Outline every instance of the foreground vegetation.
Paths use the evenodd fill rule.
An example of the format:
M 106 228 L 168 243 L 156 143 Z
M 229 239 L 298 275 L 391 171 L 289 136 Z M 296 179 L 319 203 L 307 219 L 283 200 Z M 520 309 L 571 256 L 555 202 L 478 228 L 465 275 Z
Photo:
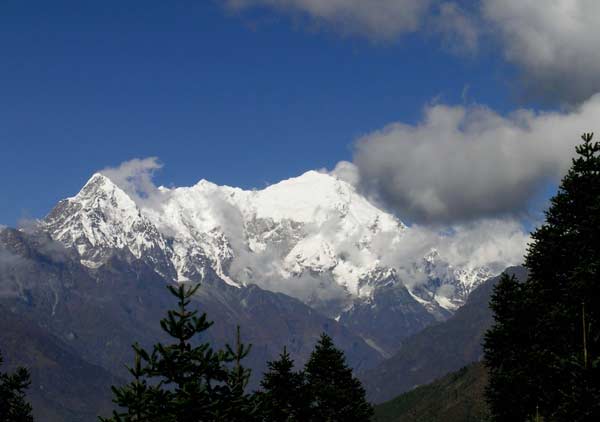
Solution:
M 365 391 L 346 364 L 343 353 L 335 347 L 330 337 L 323 334 L 302 371 L 294 371 L 293 362 L 284 348 L 278 361 L 268 362 L 269 371 L 265 374 L 261 384 L 262 391 L 250 393 L 246 391 L 250 370 L 243 367 L 242 362 L 252 348 L 241 343 L 239 327 L 234 347 L 227 345 L 224 350 L 214 350 L 208 342 L 194 343 L 212 324 L 205 313 L 198 317 L 198 311 L 189 309 L 191 299 L 199 287 L 181 286 L 168 288 L 178 301 L 178 309 L 169 311 L 166 318 L 161 320 L 161 328 L 175 341 L 167 345 L 158 342 L 150 353 L 135 344 L 135 363 L 129 370 L 134 380 L 122 387 L 113 387 L 114 401 L 119 407 L 110 418 L 99 418 L 105 422 L 133 422 L 258 421 L 369 421 L 373 413 L 372 406 L 365 400 Z
M 30 374 L 26 368 L 19 367 L 14 373 L 6 373 L 0 372 L 0 420 L 8 422 L 32 422 L 33 418 L 31 414 L 32 410 L 31 405 L 25 400 L 25 392 L 30 384 Z M 0 367 L 3 362 L 2 355 L 0 353 Z
M 438 379 L 430 384 L 416 388 L 376 407 L 374 421 L 379 422 L 480 422 L 490 420 L 490 414 L 484 396 L 485 386 L 487 382 L 487 371 L 481 363 L 475 363 Z
M 489 381 L 487 396 L 494 419 L 498 421 L 600 421 L 600 143 L 592 141 L 592 134 L 583 134 L 583 143 L 576 148 L 578 154 L 546 213 L 546 222 L 533 233 L 525 263 L 530 275 L 524 284 L 519 282 L 513 277 L 503 276 L 496 288 L 490 304 L 496 321 L 485 337 L 485 362 L 489 369 Z

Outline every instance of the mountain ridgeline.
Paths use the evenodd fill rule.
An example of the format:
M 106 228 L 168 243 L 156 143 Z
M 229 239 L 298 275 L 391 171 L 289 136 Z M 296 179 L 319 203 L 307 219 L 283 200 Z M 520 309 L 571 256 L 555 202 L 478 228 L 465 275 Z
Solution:
M 408 338 L 404 341 L 398 352 L 372 369 L 364 371 L 361 376 L 371 400 L 376 403 L 381 403 L 419 386 L 424 385 L 450 372 L 455 371 L 474 362 L 481 361 L 483 354 L 483 341 L 485 333 L 493 324 L 493 315 L 489 307 L 490 297 L 501 276 L 490 279 L 474 290 L 464 306 L 445 322 L 435 324 Z M 525 267 L 511 267 L 504 272 L 524 281 L 528 275 Z
M 83 421 L 110 408 L 110 385 L 127 376 L 124 364 L 132 361 L 132 339 L 145 348 L 165 338 L 157 322 L 172 304 L 166 286 L 186 282 L 201 282 L 201 287 L 191 300 L 216 323 L 202 337 L 219 347 L 232 342 L 239 324 L 243 341 L 254 345 L 244 364 L 253 370 L 249 388 L 256 388 L 268 361 L 275 359 L 284 347 L 299 366 L 304 364 L 322 332 L 327 333 L 344 353 L 352 369 L 368 374 L 388 357 L 407 352 L 407 345 L 424 328 L 465 313 L 460 306 L 493 272 L 485 267 L 453 267 L 435 250 L 405 265 L 425 279 L 418 287 L 382 258 L 382 251 L 409 235 L 404 224 L 360 195 L 351 185 L 328 174 L 310 172 L 259 191 L 245 191 L 202 181 L 191 188 L 159 189 L 143 197 L 124 191 L 103 174 L 95 174 L 76 196 L 61 201 L 46 218 L 22 229 L 0 228 L 0 309 L 5 316 L 0 323 L 4 336 L 1 344 L 8 366 L 26 364 L 33 369 L 31 395 L 36 415 L 46 415 L 45 420 Z M 389 389 L 391 395 L 437 377 L 440 371 L 426 372 L 406 387 Z M 440 369 L 453 370 L 478 357 L 473 352 Z M 370 397 L 381 400 L 380 388 L 367 382 Z
M 438 320 L 443 320 L 465 301 L 471 290 L 493 274 L 489 268 L 472 266 L 453 267 L 434 249 L 411 261 L 399 263 L 389 256 L 394 244 L 408 244 L 410 234 L 405 225 L 394 216 L 380 209 L 357 192 L 353 186 L 331 175 L 310 171 L 299 177 L 287 180 L 258 191 L 247 191 L 202 181 L 192 187 L 171 189 L 159 188 L 142 198 L 134 192 L 127 193 L 102 174 L 95 174 L 76 196 L 61 201 L 41 224 L 41 228 L 55 240 L 76 251 L 81 264 L 91 269 L 97 268 L 117 253 L 128 261 L 141 261 L 168 281 L 221 282 L 236 287 L 256 285 L 266 290 L 280 292 L 296 298 L 326 316 L 343 322 L 384 354 L 394 353 L 403 338 Z M 398 321 L 398 327 L 381 324 L 383 320 Z M 426 279 L 415 287 L 412 277 Z M 385 300 L 390 293 L 397 298 L 393 301 Z M 403 266 L 402 276 L 396 270 Z M 396 328 L 392 337 L 389 328 Z

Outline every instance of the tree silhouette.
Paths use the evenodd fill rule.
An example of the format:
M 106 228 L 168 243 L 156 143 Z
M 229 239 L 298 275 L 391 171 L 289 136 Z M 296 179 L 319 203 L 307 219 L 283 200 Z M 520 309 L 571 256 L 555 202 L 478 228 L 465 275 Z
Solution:
M 31 414 L 32 410 L 31 405 L 26 401 L 25 394 L 25 390 L 30 386 L 30 375 L 27 369 L 20 367 L 12 374 L 0 372 L 0 420 L 8 422 L 32 422 L 33 418 Z M 4 360 L 0 352 L 0 367 Z
M 366 401 L 365 391 L 359 380 L 354 377 L 351 370 L 346 364 L 343 352 L 335 347 L 331 338 L 327 334 L 322 334 L 304 369 L 310 401 L 311 420 L 326 422 L 349 421 L 370 421 L 373 415 L 373 407 Z
M 265 421 L 282 422 L 299 422 L 309 420 L 309 407 L 310 401 L 307 392 L 304 373 L 293 371 L 294 363 L 285 347 L 278 360 L 267 362 L 268 370 L 264 375 L 261 384 L 262 391 L 258 393 L 262 415 Z
M 167 345 L 158 342 L 150 353 L 137 344 L 133 346 L 135 353 L 135 364 L 129 370 L 133 378 L 132 382 L 122 387 L 113 387 L 114 402 L 124 410 L 114 412 L 111 418 L 101 420 L 107 422 L 132 422 L 136 421 L 161 422 L 231 421 L 252 421 L 256 413 L 256 406 L 252 397 L 244 392 L 250 372 L 241 365 L 241 360 L 249 354 L 250 347 L 241 343 L 238 329 L 235 349 L 227 345 L 225 350 L 214 350 L 208 341 L 195 346 L 191 340 L 207 330 L 213 323 L 208 321 L 205 312 L 200 317 L 197 310 L 190 311 L 189 307 L 192 297 L 200 286 L 188 287 L 180 284 L 178 287 L 168 286 L 169 290 L 178 300 L 177 309 L 168 311 L 166 318 L 160 321 L 161 328 L 175 341 Z
M 491 375 L 487 396 L 496 420 L 522 420 L 540 415 L 546 420 L 569 421 L 600 420 L 600 143 L 592 142 L 593 134 L 583 134 L 583 143 L 576 147 L 577 156 L 554 197 L 546 214 L 546 222 L 534 232 L 526 258 L 529 276 L 523 285 L 505 280 L 498 285 L 491 306 L 495 313 L 496 322 L 487 334 L 485 341 L 485 358 Z M 507 418 L 508 407 L 518 413 L 519 419 Z

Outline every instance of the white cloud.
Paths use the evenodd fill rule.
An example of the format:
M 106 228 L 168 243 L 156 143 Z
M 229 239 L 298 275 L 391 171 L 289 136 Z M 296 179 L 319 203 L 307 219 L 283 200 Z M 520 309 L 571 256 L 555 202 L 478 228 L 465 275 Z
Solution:
M 118 167 L 109 167 L 99 171 L 126 192 L 133 200 L 142 205 L 150 206 L 155 197 L 160 193 L 154 184 L 152 179 L 155 172 L 163 167 L 156 156 L 141 159 L 137 158 L 121 163 Z
M 474 222 L 452 225 L 443 228 L 419 225 L 415 225 L 408 227 L 401 241 L 395 244 L 390 244 L 384 238 L 379 244 L 382 262 L 386 265 L 396 268 L 400 274 L 404 274 L 403 279 L 407 284 L 418 284 L 425 279 L 419 279 L 419 273 L 411 272 L 412 264 L 419 262 L 434 249 L 438 252 L 444 261 L 456 268 L 487 268 L 493 272 L 500 272 L 509 266 L 521 264 L 530 238 L 518 221 L 511 219 L 483 219 Z
M 418 30 L 433 0 L 374 0 L 370 1 L 360 0 L 224 0 L 226 7 L 235 11 L 240 11 L 250 8 L 260 6 L 272 8 L 290 14 L 299 14 L 307 17 L 319 24 L 326 24 L 342 34 L 353 34 L 365 36 L 372 39 L 391 40 L 404 33 Z
M 330 173 L 340 179 L 354 186 L 358 186 L 360 183 L 360 176 L 357 167 L 353 163 L 346 161 L 340 161 Z
M 308 17 L 311 24 L 331 29 L 343 35 L 355 35 L 374 40 L 393 41 L 406 33 L 419 31 L 439 35 L 443 44 L 448 50 L 456 52 L 476 52 L 483 39 L 496 43 L 506 60 L 515 65 L 520 72 L 520 88 L 529 95 L 551 102 L 566 104 L 577 104 L 600 91 L 600 57 L 597 53 L 597 41 L 600 37 L 600 2 L 596 0 L 482 0 L 475 1 L 403 0 L 221 0 L 229 10 L 238 11 L 262 7 L 293 15 Z
M 517 215 L 527 209 L 533 196 L 550 182 L 556 182 L 567 170 L 580 134 L 585 131 L 593 131 L 600 118 L 600 94 L 570 112 L 551 112 L 541 113 L 528 110 L 518 110 L 506 117 L 482 106 L 471 107 L 436 105 L 426 107 L 423 121 L 416 125 L 394 123 L 359 140 L 355 146 L 354 161 L 362 189 L 370 196 L 377 199 L 396 211 L 401 218 L 408 221 L 446 224 L 502 215 Z
M 446 48 L 457 53 L 465 53 L 463 52 L 473 53 L 477 51 L 479 43 L 480 33 L 476 17 L 471 16 L 456 3 L 447 2 L 441 4 L 437 15 L 433 17 L 431 22 L 435 31 L 441 35 Z
M 529 240 L 529 235 L 525 233 L 521 224 L 514 220 L 487 219 L 471 223 L 453 226 L 449 232 L 436 234 L 437 239 L 432 243 L 444 258 L 454 266 L 489 267 L 497 271 L 501 271 L 508 266 L 522 263 L 526 247 Z
M 597 51 L 597 45 L 600 38 L 600 1 L 593 0 L 481 0 L 481 10 L 482 16 L 494 25 L 494 29 L 502 43 L 506 59 L 520 67 L 525 88 L 531 93 L 546 99 L 572 103 L 577 103 L 600 91 L 600 56 Z

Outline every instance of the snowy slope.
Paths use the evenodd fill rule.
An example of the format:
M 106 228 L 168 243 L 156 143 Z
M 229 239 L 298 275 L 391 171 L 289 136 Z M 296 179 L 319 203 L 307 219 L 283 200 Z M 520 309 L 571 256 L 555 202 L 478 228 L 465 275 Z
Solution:
M 164 238 L 150 221 L 145 217 L 132 199 L 122 190 L 101 174 L 96 172 L 76 196 L 61 201 L 45 219 L 45 223 L 54 239 L 76 249 L 81 258 L 81 262 L 90 267 L 98 267 L 116 250 L 125 251 L 137 259 L 146 258 L 157 264 L 155 257 L 157 254 L 168 260 L 168 248 Z
M 164 201 L 158 208 L 143 210 L 161 232 L 172 234 L 179 251 L 184 251 L 195 245 L 200 245 L 221 273 L 238 282 L 260 282 L 259 278 L 297 278 L 304 274 L 328 274 L 352 296 L 365 296 L 370 292 L 361 285 L 361 279 L 378 267 L 378 256 L 370 247 L 374 236 L 384 232 L 394 237 L 402 232 L 404 225 L 392 216 L 378 209 L 357 193 L 352 186 L 329 175 L 311 171 L 299 177 L 284 181 L 259 191 L 246 191 L 225 186 L 221 187 L 203 180 L 191 188 L 163 189 Z M 271 261 L 269 265 L 263 264 L 267 258 Z M 177 254 L 183 263 L 186 258 Z
M 383 262 L 382 255 L 394 246 L 406 241 L 406 226 L 395 217 L 374 205 L 351 185 L 331 174 L 310 171 L 298 177 L 286 180 L 261 190 L 249 190 L 217 185 L 203 180 L 193 186 L 169 189 L 161 187 L 152 201 L 136 201 L 104 176 L 96 173 L 75 197 L 61 201 L 44 222 L 52 237 L 79 252 L 83 264 L 92 268 L 100 266 L 116 251 L 151 263 L 158 272 L 178 280 L 202 280 L 209 270 L 231 285 L 257 284 L 269 290 L 283 292 L 299 298 L 333 317 L 351 309 L 357 299 L 363 304 L 372 302 L 378 287 L 397 285 L 399 289 L 410 285 L 410 298 L 441 319 L 446 311 L 452 311 L 462 304 L 472 289 L 491 274 L 484 268 L 452 268 L 434 251 L 417 262 L 397 263 L 426 277 L 426 282 L 416 285 L 405 272 L 400 277 L 392 264 Z

